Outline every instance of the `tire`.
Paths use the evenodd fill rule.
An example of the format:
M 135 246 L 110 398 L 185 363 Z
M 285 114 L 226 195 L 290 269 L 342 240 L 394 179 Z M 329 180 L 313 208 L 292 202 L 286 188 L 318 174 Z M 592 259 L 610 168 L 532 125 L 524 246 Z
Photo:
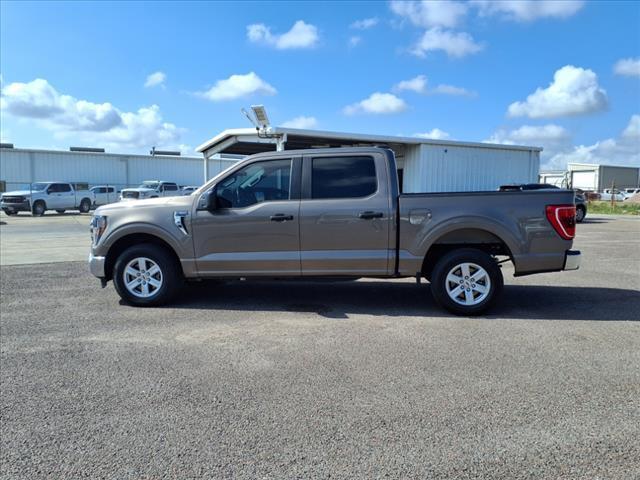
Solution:
M 500 295 L 503 288 L 503 278 L 501 270 L 495 260 L 485 252 L 476 249 L 462 248 L 450 252 L 445 255 L 436 263 L 431 276 L 431 291 L 435 300 L 440 306 L 457 315 L 469 316 L 478 315 L 489 309 Z M 459 287 L 457 286 L 460 281 L 465 282 Z M 465 285 L 469 288 L 460 290 Z M 480 277 L 475 276 L 480 273 Z
M 173 255 L 164 248 L 153 244 L 146 243 L 130 247 L 120 254 L 115 263 L 113 273 L 113 280 L 116 291 L 126 303 L 133 306 L 144 307 L 159 306 L 170 302 L 181 287 L 184 281 L 181 268 Z M 128 289 L 126 280 L 133 282 L 137 277 L 141 277 L 137 283 Z M 145 296 L 144 273 L 148 274 L 146 288 L 148 296 Z M 159 274 L 155 273 L 149 274 L 153 269 L 154 265 L 159 268 Z M 140 264 L 136 259 L 145 259 L 143 263 L 144 267 L 140 269 Z M 142 271 L 147 267 L 149 271 Z M 158 282 L 160 286 L 155 286 Z M 136 275 L 132 275 L 135 271 Z
M 7 209 L 3 209 L 3 211 L 7 216 L 11 216 L 16 215 L 19 213 L 16 211 Z
M 582 206 L 577 206 L 576 209 L 576 222 L 581 224 L 586 216 L 586 209 Z
M 79 209 L 80 213 L 87 213 L 90 211 L 91 205 L 91 200 L 86 198 L 84 198 L 80 203 Z
M 64 209 L 56 209 L 56 212 L 59 214 L 64 214 L 66 210 Z
M 40 216 L 40 217 L 44 215 L 46 210 L 46 205 L 44 201 L 40 200 L 39 200 L 35 202 L 34 203 L 32 207 L 32 215 L 35 216 Z

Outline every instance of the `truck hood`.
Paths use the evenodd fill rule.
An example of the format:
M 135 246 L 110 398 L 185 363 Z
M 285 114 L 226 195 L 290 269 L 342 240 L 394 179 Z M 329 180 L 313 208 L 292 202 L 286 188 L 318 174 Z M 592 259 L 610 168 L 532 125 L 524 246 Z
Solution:
M 105 215 L 125 213 L 133 209 L 158 208 L 165 207 L 186 210 L 190 210 L 194 200 L 194 196 L 176 196 L 174 197 L 162 197 L 150 199 L 144 199 L 133 202 L 123 202 L 113 203 L 102 206 L 95 210 L 95 215 Z
M 36 193 L 36 191 L 22 190 L 18 190 L 20 191 L 16 191 L 6 192 L 2 193 L 2 196 L 29 196 L 33 193 Z

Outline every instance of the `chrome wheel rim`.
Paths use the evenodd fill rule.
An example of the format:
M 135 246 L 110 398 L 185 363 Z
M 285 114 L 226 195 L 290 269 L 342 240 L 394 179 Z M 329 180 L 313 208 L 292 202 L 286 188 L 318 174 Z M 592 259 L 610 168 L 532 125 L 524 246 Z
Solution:
M 491 289 L 491 283 L 489 275 L 485 269 L 474 263 L 466 262 L 454 266 L 448 273 L 445 280 L 447 293 L 451 299 L 459 305 L 470 306 L 478 305 L 487 298 Z
M 163 275 L 161 270 L 157 263 L 146 257 L 137 257 L 130 261 L 126 266 L 123 273 L 123 279 L 125 287 L 129 293 L 139 298 L 148 298 L 156 295 L 162 286 L 163 282 Z

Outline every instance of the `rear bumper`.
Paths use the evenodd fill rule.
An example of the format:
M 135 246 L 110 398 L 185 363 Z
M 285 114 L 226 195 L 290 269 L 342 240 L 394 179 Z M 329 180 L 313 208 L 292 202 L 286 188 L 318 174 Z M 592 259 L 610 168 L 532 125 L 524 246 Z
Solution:
M 567 271 L 574 270 L 578 270 L 580 266 L 581 262 L 581 252 L 576 250 L 568 250 L 565 255 L 565 261 L 564 265 L 563 270 Z
M 90 273 L 99 278 L 105 278 L 105 256 L 95 256 L 90 252 L 88 261 Z

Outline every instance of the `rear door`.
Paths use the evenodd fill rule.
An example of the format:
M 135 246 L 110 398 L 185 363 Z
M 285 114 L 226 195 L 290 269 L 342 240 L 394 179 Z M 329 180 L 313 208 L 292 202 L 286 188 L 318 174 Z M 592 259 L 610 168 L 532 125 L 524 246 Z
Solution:
M 360 154 L 341 155 L 337 152 L 305 157 L 303 167 L 302 198 L 300 208 L 300 234 L 302 274 L 307 276 L 322 275 L 387 275 L 390 253 L 393 213 L 394 207 L 389 190 L 386 160 L 382 154 L 373 152 Z
M 179 195 L 178 194 L 178 188 L 177 184 L 173 183 L 164 183 L 161 188 L 162 188 L 162 192 L 161 195 L 166 197 Z
M 48 194 L 46 201 L 47 207 L 54 209 L 69 209 L 75 207 L 75 195 L 69 184 L 63 183 L 52 183 L 47 190 Z
M 255 161 L 231 172 L 217 183 L 213 189 L 218 200 L 218 208 L 213 211 L 206 210 L 203 204 L 206 194 L 201 196 L 192 224 L 197 266 L 200 274 L 207 276 L 244 276 L 259 275 L 300 276 L 299 226 L 301 159 L 283 157 Z

